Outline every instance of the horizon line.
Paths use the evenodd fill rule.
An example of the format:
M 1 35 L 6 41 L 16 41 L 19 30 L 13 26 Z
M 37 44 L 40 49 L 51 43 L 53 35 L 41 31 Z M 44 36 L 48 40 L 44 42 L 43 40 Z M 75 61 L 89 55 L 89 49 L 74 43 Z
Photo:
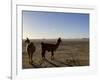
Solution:
M 60 37 L 56 38 L 28 38 L 31 39 L 45 39 L 43 40 L 48 39 L 58 39 Z M 91 39 L 89 38 L 60 38 L 63 39 Z M 25 39 L 27 38 L 23 38 L 21 39 Z

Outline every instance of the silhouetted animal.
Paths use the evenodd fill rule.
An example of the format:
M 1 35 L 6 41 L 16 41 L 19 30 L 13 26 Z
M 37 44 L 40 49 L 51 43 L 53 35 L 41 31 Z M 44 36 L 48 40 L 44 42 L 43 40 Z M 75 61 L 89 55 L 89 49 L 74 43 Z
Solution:
M 32 57 L 33 59 L 33 53 L 35 52 L 36 48 L 37 47 L 35 47 L 33 42 L 29 42 L 31 41 L 27 38 L 25 41 L 26 44 L 27 42 L 26 49 L 27 54 L 28 52 L 29 59 L 29 63 L 32 64 L 33 62 Z
M 60 39 L 59 37 L 56 44 L 52 44 L 46 43 L 41 42 L 42 54 L 41 52 L 42 58 L 43 61 L 45 59 L 45 55 L 46 51 L 51 52 L 51 60 L 54 59 L 54 50 L 55 52 L 58 47 L 61 41 L 61 37 Z

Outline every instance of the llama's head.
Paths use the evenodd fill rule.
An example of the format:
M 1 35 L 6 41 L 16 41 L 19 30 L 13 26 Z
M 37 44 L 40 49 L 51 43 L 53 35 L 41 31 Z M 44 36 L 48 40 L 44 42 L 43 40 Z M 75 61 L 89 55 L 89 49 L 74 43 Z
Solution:
M 30 41 L 28 38 L 25 40 L 25 43 L 28 43 L 29 45 Z
M 61 38 L 58 38 L 57 42 L 60 42 L 58 43 L 62 42 Z

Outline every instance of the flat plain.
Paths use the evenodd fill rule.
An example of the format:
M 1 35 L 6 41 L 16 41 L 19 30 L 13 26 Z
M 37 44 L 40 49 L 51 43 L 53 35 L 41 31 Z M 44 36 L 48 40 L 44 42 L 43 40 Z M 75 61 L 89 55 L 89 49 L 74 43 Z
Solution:
M 36 50 L 33 55 L 33 64 L 29 64 L 29 60 L 28 55 L 26 52 L 26 46 L 24 38 L 22 41 L 22 68 L 25 69 L 44 68 L 63 67 L 78 67 L 89 66 L 89 39 L 62 39 L 62 41 L 58 48 L 57 49 L 54 53 L 54 60 L 51 60 L 51 54 L 50 52 L 46 52 L 46 56 L 45 54 L 46 60 L 41 64 L 40 64 L 42 59 L 41 52 L 42 51 L 41 48 L 41 42 L 51 43 L 52 44 L 56 44 L 57 40 L 55 39 L 31 39 L 31 42 L 33 42 L 36 48 Z

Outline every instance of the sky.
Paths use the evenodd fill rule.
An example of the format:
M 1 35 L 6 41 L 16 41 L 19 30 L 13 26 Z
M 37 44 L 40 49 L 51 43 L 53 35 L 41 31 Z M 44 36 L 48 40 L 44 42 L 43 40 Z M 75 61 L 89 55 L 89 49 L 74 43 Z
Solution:
M 26 39 L 27 37 L 33 39 L 54 39 L 60 37 L 65 39 L 80 38 L 89 38 L 89 14 L 83 13 L 75 13 L 59 12 L 52 12 L 36 11 L 23 11 L 22 14 L 23 17 L 22 18 L 23 23 L 22 21 L 23 26 L 22 24 L 23 30 L 23 39 Z

